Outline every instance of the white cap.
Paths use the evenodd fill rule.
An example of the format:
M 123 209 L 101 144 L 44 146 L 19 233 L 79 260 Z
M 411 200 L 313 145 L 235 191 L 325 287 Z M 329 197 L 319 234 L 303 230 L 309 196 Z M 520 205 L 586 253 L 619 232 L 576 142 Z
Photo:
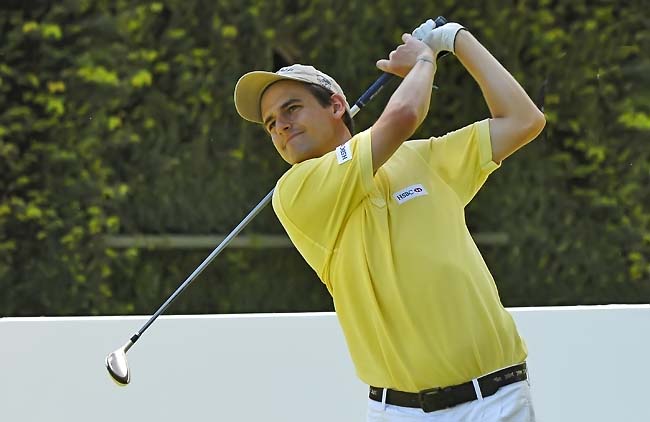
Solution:
M 318 85 L 335 94 L 340 94 L 345 99 L 343 91 L 336 81 L 333 78 L 311 66 L 298 64 L 295 64 L 290 66 L 281 68 L 277 72 L 255 71 L 247 73 L 240 78 L 235 87 L 234 97 L 236 110 L 243 118 L 251 122 L 262 123 L 262 119 L 260 106 L 261 98 L 265 90 L 272 84 L 280 80 L 293 80 Z M 346 107 L 349 111 L 350 109 L 346 99 Z

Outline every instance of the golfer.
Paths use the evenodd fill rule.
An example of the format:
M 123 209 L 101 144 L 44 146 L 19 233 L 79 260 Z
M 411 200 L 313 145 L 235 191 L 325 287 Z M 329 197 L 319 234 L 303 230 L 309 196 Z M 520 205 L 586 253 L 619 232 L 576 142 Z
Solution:
M 379 69 L 404 78 L 373 126 L 354 135 L 349 106 L 342 90 L 334 79 L 310 66 L 295 64 L 275 73 L 256 71 L 242 76 L 235 89 L 235 105 L 243 119 L 263 124 L 280 156 L 292 166 L 278 182 L 273 197 L 273 208 L 293 243 L 329 290 L 359 378 L 369 386 L 368 421 L 534 421 L 525 361 L 528 353 L 510 314 L 503 308 L 493 279 L 465 224 L 464 209 L 500 162 L 540 134 L 546 120 L 516 80 L 467 30 L 454 22 L 437 28 L 431 19 L 410 34 L 403 34 L 403 43 L 376 65 Z M 492 116 L 440 137 L 418 140 L 409 140 L 428 114 L 438 52 L 453 52 L 480 87 Z

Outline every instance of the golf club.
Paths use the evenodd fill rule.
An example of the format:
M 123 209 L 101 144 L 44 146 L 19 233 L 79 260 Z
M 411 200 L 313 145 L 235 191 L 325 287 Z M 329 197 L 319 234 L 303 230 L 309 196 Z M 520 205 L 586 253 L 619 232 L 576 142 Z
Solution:
M 140 329 L 121 347 L 107 355 L 105 359 L 105 365 L 111 377 L 118 386 L 125 386 L 129 384 L 131 377 L 126 354 L 147 329 L 171 304 L 211 262 L 214 258 L 222 252 L 228 245 L 271 200 L 274 190 L 271 190 L 212 252 L 187 278 L 160 307 Z M 383 87 L 386 83 L 395 76 L 391 74 L 384 73 L 368 88 L 350 110 L 350 114 L 353 118 Z M 440 16 L 435 19 L 436 27 L 442 26 L 448 21 Z

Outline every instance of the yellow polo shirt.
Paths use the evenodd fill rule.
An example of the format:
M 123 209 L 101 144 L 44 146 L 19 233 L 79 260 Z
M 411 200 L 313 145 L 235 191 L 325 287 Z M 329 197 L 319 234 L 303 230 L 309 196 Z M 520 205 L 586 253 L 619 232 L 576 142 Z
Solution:
M 527 351 L 511 316 L 502 305 L 493 279 L 466 226 L 464 208 L 498 165 L 492 161 L 488 119 L 437 138 L 405 142 L 373 177 L 370 130 L 366 130 L 326 155 L 294 165 L 278 182 L 273 198 L 273 207 L 293 243 L 329 290 L 358 375 L 366 384 L 413 392 L 428 388 L 459 384 L 481 375 L 525 360 Z

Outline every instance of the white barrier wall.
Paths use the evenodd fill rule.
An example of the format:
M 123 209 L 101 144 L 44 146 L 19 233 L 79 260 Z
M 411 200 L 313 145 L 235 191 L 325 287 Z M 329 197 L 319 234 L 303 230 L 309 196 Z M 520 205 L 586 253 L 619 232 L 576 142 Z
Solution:
M 116 387 L 104 368 L 104 356 L 124 344 L 148 317 L 51 318 L 0 318 L 0 422 L 226 421 L 329 422 L 364 421 L 367 389 L 355 376 L 335 315 L 330 313 L 312 314 L 165 316 L 159 318 L 127 354 L 133 379 L 128 387 Z M 522 308 L 510 309 L 529 348 L 529 360 L 536 411 L 540 422 L 650 422 L 650 407 L 647 396 L 650 391 L 650 305 L 630 306 Z

